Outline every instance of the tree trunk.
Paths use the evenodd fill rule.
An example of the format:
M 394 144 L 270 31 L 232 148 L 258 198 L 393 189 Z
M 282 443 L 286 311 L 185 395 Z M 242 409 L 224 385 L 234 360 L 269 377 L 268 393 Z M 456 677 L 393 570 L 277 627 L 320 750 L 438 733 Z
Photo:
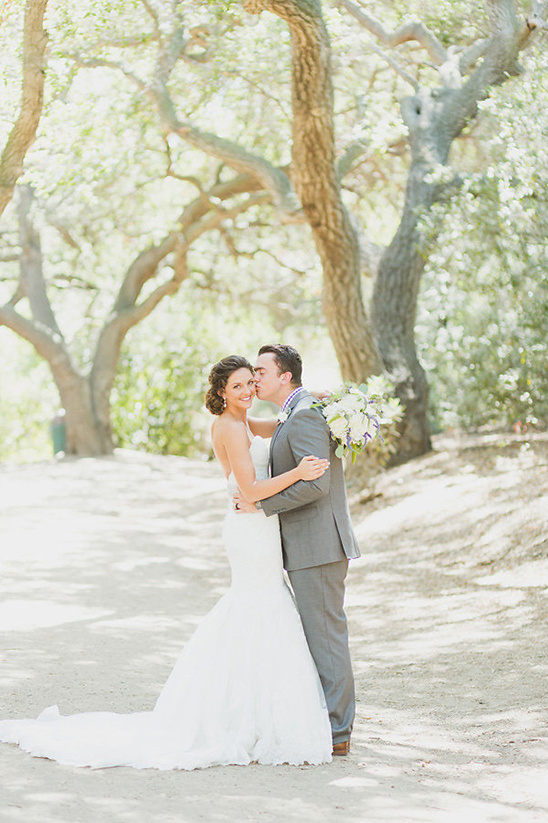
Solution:
M 233 219 L 266 199 L 255 180 L 241 176 L 229 181 L 218 183 L 185 206 L 178 219 L 178 230 L 172 230 L 159 242 L 142 250 L 131 263 L 125 273 L 116 299 L 100 331 L 89 374 L 82 376 L 75 367 L 49 301 L 45 279 L 39 231 L 32 221 L 33 193 L 29 186 L 22 187 L 19 208 L 20 242 L 21 246 L 19 283 L 13 298 L 0 308 L 0 326 L 4 325 L 29 342 L 48 364 L 58 391 L 65 416 L 67 442 L 66 454 L 81 456 L 95 456 L 113 453 L 113 443 L 110 419 L 110 396 L 118 365 L 121 349 L 127 332 L 151 313 L 164 297 L 175 294 L 189 273 L 186 257 L 191 244 L 206 232 L 220 229 L 225 221 Z M 154 287 L 145 298 L 140 300 L 143 287 L 158 276 L 160 263 L 169 257 L 172 274 Z M 16 304 L 24 298 L 28 300 L 32 317 L 26 317 L 16 311 Z M 236 197 L 237 201 L 219 210 L 217 201 L 231 201 Z M 244 193 L 250 193 L 245 200 L 238 196 Z
M 89 379 L 73 372 L 64 371 L 62 375 L 52 366 L 52 371 L 65 413 L 66 433 L 66 454 L 77 456 L 96 456 L 112 454 L 113 448 L 109 418 L 99 417 L 96 412 Z
M 392 241 L 381 259 L 372 297 L 371 314 L 375 336 L 385 368 L 395 386 L 396 393 L 406 410 L 399 426 L 400 436 L 396 461 L 400 462 L 428 451 L 431 447 L 427 417 L 428 385 L 426 375 L 418 359 L 415 344 L 414 331 L 418 290 L 425 263 L 419 247 L 418 216 L 417 211 L 421 208 L 427 209 L 432 193 L 424 181 L 425 165 L 416 163 L 411 169 L 407 184 L 406 201 L 401 222 Z
M 24 17 L 22 85 L 20 110 L 16 121 L 12 128 L 0 157 L 0 217 L 12 197 L 16 183 L 22 172 L 24 158 L 35 137 L 42 111 L 43 101 L 45 62 L 45 53 L 47 42 L 47 35 L 43 27 L 44 16 L 48 0 L 27 0 Z
M 102 442 L 106 444 L 112 443 L 111 410 L 111 394 L 119 363 L 123 343 L 130 324 L 124 321 L 124 315 L 120 316 L 114 316 L 103 326 L 98 341 L 89 378 L 89 384 L 97 430 Z
M 323 308 L 328 328 L 344 379 L 360 382 L 381 370 L 381 363 L 365 312 L 361 286 L 361 268 L 358 238 L 342 201 L 336 165 L 334 134 L 331 48 L 319 2 L 301 3 L 299 13 L 287 16 L 292 38 L 292 92 L 293 126 L 292 177 L 313 235 L 323 268 Z
M 323 266 L 323 308 L 328 328 L 344 379 L 360 382 L 372 374 L 381 371 L 382 366 L 365 311 L 361 287 L 361 265 L 358 239 L 342 200 L 340 186 L 336 171 L 334 135 L 333 96 L 330 42 L 318 0 L 249 0 L 243 4 L 252 14 L 266 9 L 285 20 L 290 29 L 292 41 L 292 105 L 293 113 L 292 134 L 293 140 L 291 176 L 311 230 Z
M 33 345 L 38 354 L 47 362 L 60 397 L 61 405 L 65 412 L 66 438 L 65 454 L 83 456 L 111 454 L 113 447 L 109 423 L 109 403 L 103 403 L 98 411 L 91 380 L 78 372 L 73 363 L 65 340 L 57 322 L 48 297 L 44 273 L 40 234 L 32 218 L 34 196 L 31 186 L 22 186 L 19 195 L 18 212 L 21 253 L 19 258 L 20 276 L 19 287 L 15 298 L 0 309 L 0 323 L 10 328 Z M 14 311 L 16 303 L 24 297 L 28 299 L 32 320 Z
M 402 103 L 402 112 L 410 130 L 411 162 L 406 188 L 404 206 L 400 223 L 394 237 L 381 258 L 372 296 L 371 317 L 376 341 L 386 370 L 395 385 L 396 393 L 405 407 L 404 416 L 399 426 L 400 436 L 398 452 L 393 462 L 401 462 L 424 453 L 431 448 L 427 411 L 429 390 L 426 374 L 418 359 L 414 334 L 417 303 L 421 279 L 427 259 L 419 224 L 445 187 L 434 180 L 435 174 L 447 163 L 452 137 L 443 129 L 444 121 L 441 113 L 451 94 L 434 96 L 428 91 L 424 91 Z
M 66 436 L 66 455 L 95 456 L 113 453 L 113 448 L 107 411 L 107 420 L 104 409 L 98 414 L 93 400 L 90 379 L 78 373 L 72 363 L 64 341 L 58 334 L 53 332 L 42 324 L 35 325 L 33 321 L 16 312 L 12 305 L 7 304 L 0 308 L 0 325 L 5 325 L 32 345 L 38 354 L 47 362 L 60 397 L 60 403 L 65 412 Z
M 401 461 L 422 454 L 430 448 L 427 414 L 428 385 L 425 373 L 418 360 L 414 339 L 414 328 L 420 281 L 426 262 L 425 249 L 420 247 L 421 240 L 419 222 L 447 186 L 433 180 L 439 169 L 447 164 L 451 143 L 477 113 L 477 103 L 487 95 L 490 86 L 500 84 L 519 71 L 517 60 L 520 49 L 524 48 L 533 30 L 546 27 L 537 15 L 530 16 L 525 23 L 517 18 L 514 0 L 487 0 L 486 4 L 490 22 L 491 37 L 483 43 L 475 43 L 456 63 L 453 55 L 422 26 L 403 26 L 392 36 L 364 10 L 364 4 L 343 3 L 361 24 L 390 45 L 417 38 L 429 51 L 435 65 L 440 65 L 440 86 L 431 89 L 417 88 L 416 94 L 402 102 L 402 116 L 409 130 L 411 162 L 401 222 L 393 239 L 380 261 L 371 307 L 373 335 L 384 367 L 395 383 L 397 393 L 405 406 L 405 414 L 401 424 L 397 460 Z M 298 130 L 307 128 L 306 118 L 298 120 L 300 104 L 311 106 L 311 135 L 321 121 L 322 108 L 306 90 L 314 85 L 307 76 L 312 72 L 320 75 L 322 70 L 314 56 L 321 53 L 321 47 L 307 49 L 302 46 L 293 53 L 294 76 L 305 75 L 300 87 L 294 78 L 295 154 L 298 150 Z M 347 268 L 335 269 L 335 279 L 342 273 L 352 303 L 357 298 L 356 276 L 358 269 L 348 264 L 353 256 L 347 255 Z M 329 245 L 312 226 L 324 265 L 327 305 L 330 298 Z M 331 165 L 331 154 L 316 140 L 313 147 L 319 152 L 313 161 L 327 179 L 329 173 L 322 164 L 325 157 Z M 304 202 L 307 183 L 313 196 L 314 173 L 307 170 L 307 179 L 299 191 Z M 309 0 L 302 0 L 297 5 L 303 10 L 317 5 Z M 318 25 L 316 39 L 319 44 L 323 36 Z M 300 140 L 305 146 L 310 137 L 305 133 Z M 327 197 L 318 186 L 316 197 Z M 310 219 L 314 209 L 304 207 Z M 346 355 L 337 349 L 340 361 Z M 276 2 L 267 5 L 273 12 Z M 292 9 L 296 3 L 286 3 Z M 347 307 L 341 302 L 343 312 Z

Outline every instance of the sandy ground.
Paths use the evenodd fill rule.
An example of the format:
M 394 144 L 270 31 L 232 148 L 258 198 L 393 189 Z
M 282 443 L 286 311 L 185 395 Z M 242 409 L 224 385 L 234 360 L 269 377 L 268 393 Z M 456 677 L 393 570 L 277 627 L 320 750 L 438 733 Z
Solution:
M 364 556 L 350 568 L 347 603 L 358 691 L 358 712 L 351 756 L 321 767 L 225 767 L 193 772 L 74 769 L 30 756 L 13 746 L 1 745 L 2 790 L 1 823 L 164 823 L 192 821 L 278 821 L 368 823 L 451 823 L 548 821 L 548 438 L 496 435 L 438 439 L 434 453 L 381 476 L 374 501 L 355 507 L 354 516 Z M 3 647 L 2 716 L 33 716 L 55 702 L 63 713 L 92 710 L 132 711 L 150 708 L 187 637 L 229 584 L 229 573 L 219 537 L 225 501 L 224 483 L 215 464 L 123 452 L 112 458 L 0 467 L 0 535 Z

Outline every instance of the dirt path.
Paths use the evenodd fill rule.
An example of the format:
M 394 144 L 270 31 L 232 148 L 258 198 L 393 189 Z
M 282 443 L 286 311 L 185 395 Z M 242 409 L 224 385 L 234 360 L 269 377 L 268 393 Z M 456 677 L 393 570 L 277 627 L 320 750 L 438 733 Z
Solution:
M 382 496 L 356 509 L 355 520 L 364 557 L 352 565 L 348 594 L 348 610 L 358 688 L 358 715 L 351 756 L 324 767 L 227 767 L 194 772 L 74 769 L 31 757 L 12 746 L 0 746 L 3 792 L 1 823 L 183 823 L 187 821 L 276 821 L 368 823 L 452 823 L 548 821 L 548 470 L 548 439 L 538 435 L 530 445 L 524 440 L 494 436 L 437 442 L 437 452 L 386 474 L 377 487 Z M 35 716 L 43 707 L 57 702 L 62 712 L 108 709 L 118 711 L 150 709 L 180 649 L 200 619 L 227 588 L 230 578 L 220 543 L 220 525 L 225 503 L 223 482 L 213 464 L 123 452 L 115 458 L 0 468 L 0 570 L 4 595 L 0 609 L 4 643 L 2 716 Z

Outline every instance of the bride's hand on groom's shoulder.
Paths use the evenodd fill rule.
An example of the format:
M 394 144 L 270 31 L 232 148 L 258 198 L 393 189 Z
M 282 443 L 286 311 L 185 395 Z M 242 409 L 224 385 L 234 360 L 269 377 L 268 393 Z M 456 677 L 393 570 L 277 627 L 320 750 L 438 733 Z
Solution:
M 254 503 L 251 503 L 244 498 L 241 494 L 237 492 L 233 497 L 233 506 L 234 510 L 238 513 L 257 513 L 259 510 Z
M 331 391 L 327 389 L 312 389 L 308 392 L 319 401 L 324 400 L 328 398 L 332 395 Z

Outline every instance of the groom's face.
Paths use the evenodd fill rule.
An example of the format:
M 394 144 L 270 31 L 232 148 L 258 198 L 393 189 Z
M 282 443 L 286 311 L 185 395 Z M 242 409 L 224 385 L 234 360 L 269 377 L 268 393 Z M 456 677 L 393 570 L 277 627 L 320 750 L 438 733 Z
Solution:
M 262 400 L 276 402 L 278 397 L 291 380 L 291 373 L 281 373 L 272 353 L 264 353 L 257 358 L 255 369 L 255 377 L 257 397 Z

